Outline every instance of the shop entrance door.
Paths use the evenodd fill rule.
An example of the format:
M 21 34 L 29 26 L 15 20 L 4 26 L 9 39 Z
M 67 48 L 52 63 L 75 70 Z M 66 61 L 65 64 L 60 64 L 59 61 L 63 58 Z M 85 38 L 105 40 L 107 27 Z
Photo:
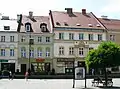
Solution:
M 23 73 L 23 75 L 26 71 L 26 64 L 21 64 L 21 73 Z

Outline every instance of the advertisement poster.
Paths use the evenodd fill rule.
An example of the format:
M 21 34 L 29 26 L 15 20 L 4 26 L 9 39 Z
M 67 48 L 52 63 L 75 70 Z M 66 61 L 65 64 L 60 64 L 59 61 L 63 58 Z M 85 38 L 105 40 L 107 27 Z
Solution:
M 77 80 L 86 78 L 85 77 L 85 71 L 84 67 L 79 67 L 75 68 L 75 79 Z

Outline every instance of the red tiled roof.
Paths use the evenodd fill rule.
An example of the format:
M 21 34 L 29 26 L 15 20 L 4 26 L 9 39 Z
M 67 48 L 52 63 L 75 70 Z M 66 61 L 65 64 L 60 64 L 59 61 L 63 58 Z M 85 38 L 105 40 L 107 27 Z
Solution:
M 104 29 L 104 28 L 100 23 L 99 21 L 95 19 L 95 17 L 91 14 L 93 13 L 86 13 L 86 15 L 83 14 L 78 12 L 73 12 L 73 16 L 69 16 L 67 12 L 53 11 L 51 11 L 53 19 L 54 26 L 56 27 L 71 27 L 75 28 L 73 27 L 78 28 L 91 28 L 100 29 Z M 61 24 L 59 25 L 55 24 L 57 23 Z M 68 26 L 65 25 L 66 22 L 68 25 Z M 81 26 L 77 26 L 77 24 L 79 25 Z M 89 26 L 93 25 L 92 26 L 92 27 Z
M 47 25 L 48 30 L 51 32 L 50 25 L 50 21 L 49 16 L 33 16 L 34 18 L 34 20 L 32 20 L 27 16 L 23 15 L 22 18 L 22 22 L 23 26 L 22 24 L 21 27 L 20 32 L 25 32 L 25 23 L 29 22 L 29 24 L 30 22 L 34 33 L 41 33 L 40 24 L 42 23 L 46 23 Z
M 120 30 L 120 20 L 116 19 L 107 19 L 99 18 L 99 20 L 100 20 L 102 24 L 104 24 L 105 27 L 109 30 L 116 30 L 114 29 L 119 30 Z

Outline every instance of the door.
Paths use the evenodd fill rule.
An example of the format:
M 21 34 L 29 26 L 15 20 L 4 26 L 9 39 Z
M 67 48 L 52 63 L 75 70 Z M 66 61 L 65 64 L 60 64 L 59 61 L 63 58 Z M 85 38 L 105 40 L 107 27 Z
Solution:
M 26 64 L 21 64 L 21 72 L 23 75 L 26 71 Z

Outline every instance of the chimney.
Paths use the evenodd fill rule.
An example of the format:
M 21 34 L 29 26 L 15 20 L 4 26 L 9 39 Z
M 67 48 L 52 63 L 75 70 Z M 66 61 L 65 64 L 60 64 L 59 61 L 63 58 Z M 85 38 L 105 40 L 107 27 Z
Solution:
M 86 9 L 82 9 L 82 14 L 85 15 L 86 15 Z
M 33 12 L 31 11 L 29 11 L 29 17 L 32 18 L 33 16 Z
M 72 9 L 73 8 L 65 8 L 66 11 L 67 9 L 67 14 L 70 14 L 68 15 L 73 14 Z

